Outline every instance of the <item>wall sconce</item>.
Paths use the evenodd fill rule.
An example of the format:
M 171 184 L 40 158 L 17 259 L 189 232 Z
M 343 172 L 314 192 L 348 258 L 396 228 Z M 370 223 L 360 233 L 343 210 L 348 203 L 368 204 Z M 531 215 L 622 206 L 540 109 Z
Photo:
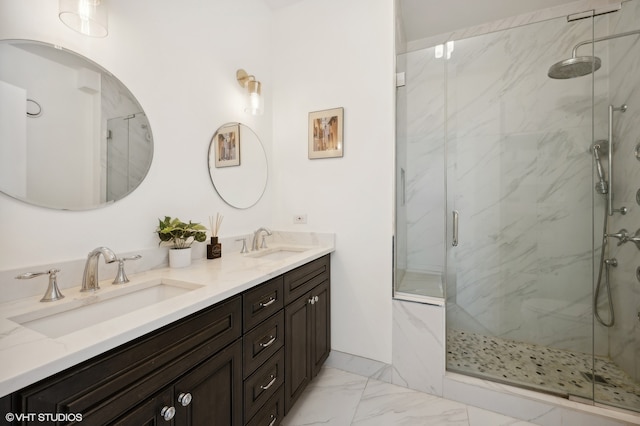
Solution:
M 82 34 L 92 37 L 105 37 L 108 33 L 108 14 L 106 5 L 104 0 L 59 0 L 59 18 L 68 27 Z
M 263 101 L 261 93 L 261 83 L 255 79 L 254 75 L 248 75 L 246 71 L 242 69 L 238 69 L 236 75 L 238 83 L 243 87 L 247 88 L 248 94 L 248 103 L 245 112 L 249 112 L 253 115 L 261 115 L 263 112 Z

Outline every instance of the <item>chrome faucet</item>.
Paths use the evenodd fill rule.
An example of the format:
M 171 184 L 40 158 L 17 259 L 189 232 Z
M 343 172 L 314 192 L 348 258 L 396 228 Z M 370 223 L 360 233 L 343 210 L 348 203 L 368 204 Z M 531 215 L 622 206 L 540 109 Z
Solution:
M 254 251 L 258 250 L 258 241 L 260 236 L 262 232 L 265 232 L 268 236 L 272 235 L 272 233 L 269 229 L 262 227 L 260 228 L 254 232 L 252 244 L 252 249 L 250 250 Z M 263 243 L 263 246 L 260 248 L 266 248 L 266 244 Z
M 105 247 L 98 247 L 89 253 L 87 259 L 84 271 L 81 292 L 94 291 L 99 289 L 98 280 L 98 259 L 101 253 L 105 259 L 105 263 L 111 263 L 118 260 L 116 254 L 111 250 Z

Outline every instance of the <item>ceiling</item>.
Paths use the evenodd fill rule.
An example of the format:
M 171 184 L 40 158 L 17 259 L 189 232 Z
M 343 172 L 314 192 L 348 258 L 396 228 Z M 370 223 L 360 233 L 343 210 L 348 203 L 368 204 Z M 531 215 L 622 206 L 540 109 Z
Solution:
M 497 20 L 533 11 L 570 3 L 577 0 L 396 0 L 399 4 L 400 15 L 404 25 L 406 41 L 414 41 Z M 300 2 L 304 0 L 263 0 L 274 11 Z
M 397 0 L 399 4 L 400 15 L 404 25 L 406 41 L 414 41 L 493 21 L 534 11 L 573 2 L 576 0 L 440 0 Z

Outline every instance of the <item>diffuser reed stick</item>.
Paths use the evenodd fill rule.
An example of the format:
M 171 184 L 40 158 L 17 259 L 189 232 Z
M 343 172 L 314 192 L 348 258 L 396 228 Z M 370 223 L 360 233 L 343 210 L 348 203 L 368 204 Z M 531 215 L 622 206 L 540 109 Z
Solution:
M 213 216 L 209 216 L 210 228 L 213 237 L 217 237 L 223 220 L 223 216 L 218 213 L 216 213 L 215 221 Z

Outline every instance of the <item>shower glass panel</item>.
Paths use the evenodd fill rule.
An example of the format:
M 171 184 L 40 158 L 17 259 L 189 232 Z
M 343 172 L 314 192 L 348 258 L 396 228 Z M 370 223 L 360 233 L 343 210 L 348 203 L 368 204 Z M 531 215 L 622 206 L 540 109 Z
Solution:
M 428 302 L 438 299 L 440 304 L 443 297 L 444 253 L 445 176 L 444 165 L 444 84 L 445 70 L 440 48 L 434 47 L 397 56 L 397 69 L 406 82 L 397 88 L 396 97 L 397 106 L 396 123 L 396 219 L 394 296 L 402 299 Z
M 550 79 L 546 73 L 552 64 L 568 57 L 575 43 L 594 38 L 594 24 L 591 18 L 570 22 L 564 17 L 457 41 L 446 66 L 447 152 L 447 184 L 448 210 L 459 212 L 459 242 L 456 248 L 451 245 L 452 235 L 448 237 L 446 300 L 447 328 L 447 366 L 449 370 L 570 397 L 593 399 L 593 362 L 594 350 L 592 304 L 594 225 L 591 144 L 593 140 L 593 101 L 600 96 L 591 75 L 567 80 Z M 589 43 L 584 54 L 590 55 L 593 46 Z M 453 225 L 447 215 L 449 233 Z M 604 354 L 604 348 L 595 348 L 596 352 Z
M 105 168 L 106 176 L 106 201 L 118 200 L 136 188 L 144 178 L 149 168 L 153 150 L 149 124 L 146 116 L 143 112 L 115 118 L 107 120 L 107 163 Z
M 640 188 L 640 163 L 635 153 L 640 141 L 640 0 L 622 2 L 621 12 L 595 17 L 596 37 L 602 35 L 614 38 L 594 43 L 594 54 L 602 60 L 602 68 L 596 74 L 596 93 L 602 96 L 597 97 L 594 111 L 596 140 L 613 140 L 613 179 L 609 179 L 614 212 L 608 219 L 608 232 L 614 234 L 626 228 L 632 238 L 640 225 L 640 210 L 637 192 Z M 605 259 L 615 260 L 616 266 L 609 267 L 609 282 L 614 316 L 609 311 L 606 274 L 603 278 L 598 297 L 597 311 L 607 327 L 597 320 L 594 324 L 596 354 L 595 365 L 595 401 L 640 412 L 640 283 L 635 272 L 640 264 L 640 247 L 631 241 L 622 242 L 611 236 L 605 249 Z M 599 215 L 594 224 L 596 240 L 601 239 L 604 195 L 597 195 L 595 212 Z M 611 107 L 611 136 L 608 131 L 609 121 L 607 116 Z M 629 213 L 623 214 L 614 211 L 626 207 Z M 596 257 L 596 267 L 601 257 Z M 596 256 L 600 254 L 597 247 Z M 594 279 L 597 285 L 597 274 Z

